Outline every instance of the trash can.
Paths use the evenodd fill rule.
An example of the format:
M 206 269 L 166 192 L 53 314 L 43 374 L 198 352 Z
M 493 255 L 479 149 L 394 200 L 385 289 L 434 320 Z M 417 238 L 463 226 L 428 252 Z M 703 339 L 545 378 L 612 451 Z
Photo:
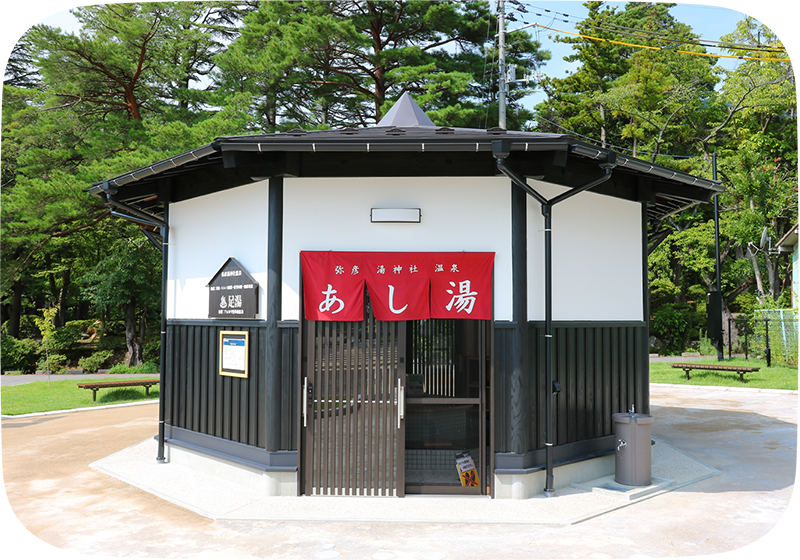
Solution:
M 630 412 L 613 414 L 612 417 L 616 439 L 615 470 L 615 481 L 620 484 L 631 486 L 647 486 L 651 484 L 651 428 L 653 416 Z

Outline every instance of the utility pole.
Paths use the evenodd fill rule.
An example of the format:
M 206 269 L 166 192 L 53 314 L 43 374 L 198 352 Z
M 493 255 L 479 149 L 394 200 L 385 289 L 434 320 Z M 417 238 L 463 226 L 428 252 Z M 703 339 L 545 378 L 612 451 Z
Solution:
M 505 52 L 505 16 L 504 12 L 505 8 L 505 0 L 498 0 L 497 4 L 498 20 L 498 54 L 499 66 L 498 70 L 499 76 L 499 90 L 498 95 L 499 117 L 498 126 L 503 129 L 507 129 L 506 122 L 506 75 Z
M 714 243 L 716 251 L 716 269 L 717 275 L 716 279 L 717 289 L 716 297 L 720 300 L 711 307 L 713 311 L 717 316 L 713 318 L 715 323 L 719 322 L 719 329 L 715 346 L 717 350 L 717 361 L 720 362 L 725 359 L 725 353 L 723 349 L 722 316 L 722 280 L 720 276 L 722 267 L 719 255 L 719 194 L 714 194 Z M 713 179 L 717 181 L 717 152 L 714 152 L 711 156 Z

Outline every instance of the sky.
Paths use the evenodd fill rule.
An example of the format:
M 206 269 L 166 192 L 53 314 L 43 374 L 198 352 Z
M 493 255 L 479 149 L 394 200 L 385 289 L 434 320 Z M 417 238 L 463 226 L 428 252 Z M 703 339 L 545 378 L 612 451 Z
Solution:
M 675 19 L 691 26 L 694 32 L 704 39 L 711 40 L 719 40 L 721 36 L 731 33 L 738 22 L 746 16 L 737 10 L 725 9 L 715 6 L 686 4 L 682 3 L 669 10 Z M 572 22 L 583 18 L 588 14 L 588 10 L 582 2 L 570 1 L 548 1 L 526 0 L 522 3 L 528 8 L 528 22 L 536 22 L 546 26 L 570 32 L 576 31 L 573 25 L 563 20 Z M 577 69 L 578 63 L 567 63 L 563 58 L 573 52 L 570 45 L 553 41 L 550 37 L 557 34 L 545 29 L 527 28 L 542 44 L 542 49 L 551 51 L 551 58 L 541 69 L 546 76 L 553 77 L 563 77 L 569 72 Z M 544 94 L 541 90 L 526 99 L 525 106 L 529 108 L 544 100 Z M 720 59 L 720 63 L 727 68 L 731 69 L 738 64 L 730 59 Z M 611 7 L 618 6 L 618 12 L 623 9 L 625 2 L 606 2 Z M 521 27 L 522 23 L 511 22 L 506 26 L 509 31 Z M 542 14 L 547 17 L 532 17 L 534 12 Z M 522 71 L 518 69 L 518 77 L 522 77 Z M 550 13 L 541 11 L 550 9 Z M 718 51 L 710 51 L 716 53 L 723 54 Z M 507 6 L 514 6 L 507 2 Z M 568 18 L 562 14 L 569 14 Z
M 717 41 L 721 36 L 732 32 L 738 22 L 744 19 L 744 4 L 746 0 L 677 0 L 678 4 L 669 11 L 677 20 L 687 24 L 702 38 Z M 567 31 L 576 31 L 572 24 L 563 22 L 564 17 L 555 15 L 558 19 L 550 24 L 550 19 L 531 17 L 533 12 L 545 13 L 543 9 L 569 14 L 571 22 L 578 18 L 583 19 L 589 11 L 583 5 L 583 0 L 520 0 L 528 9 L 529 20 Z M 69 13 L 75 6 L 75 0 L 36 0 L 34 18 L 34 23 L 50 25 L 72 32 L 77 32 L 79 28 L 77 20 Z M 564 61 L 564 57 L 571 52 L 569 45 L 557 43 L 548 37 L 552 31 L 531 29 L 532 34 L 540 40 L 543 48 L 550 51 L 551 59 L 540 69 L 545 75 L 553 77 L 562 77 L 575 66 Z M 523 106 L 531 108 L 545 98 L 541 91 L 524 99 Z M 623 9 L 627 0 L 607 0 L 606 5 Z M 736 61 L 723 59 L 720 63 L 728 69 L 737 65 Z M 521 23 L 509 22 L 506 28 L 510 31 L 524 25 Z M 506 13 L 514 6 L 506 0 Z M 522 69 L 518 69 L 517 76 L 522 78 Z M 496 0 L 489 0 L 494 4 Z

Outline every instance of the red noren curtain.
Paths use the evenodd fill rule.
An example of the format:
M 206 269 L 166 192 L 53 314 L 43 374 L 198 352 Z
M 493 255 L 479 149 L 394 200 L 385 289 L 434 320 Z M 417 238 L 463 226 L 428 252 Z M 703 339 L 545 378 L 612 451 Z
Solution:
M 364 286 L 367 286 L 376 319 L 385 321 L 416 320 L 431 318 L 465 318 L 491 320 L 491 288 L 494 253 L 448 252 L 425 253 L 421 252 L 328 252 L 302 251 L 301 255 L 305 316 L 309 320 L 344 321 L 363 321 Z

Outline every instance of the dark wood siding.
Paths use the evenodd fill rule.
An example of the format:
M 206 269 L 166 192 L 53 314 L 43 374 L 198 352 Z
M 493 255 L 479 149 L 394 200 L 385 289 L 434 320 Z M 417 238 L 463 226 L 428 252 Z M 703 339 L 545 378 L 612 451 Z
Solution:
M 268 444 L 267 412 L 272 405 L 280 407 L 280 444 L 272 446 L 284 450 L 296 450 L 298 377 L 297 370 L 297 342 L 298 330 L 296 324 L 282 325 L 279 329 L 282 368 L 280 372 L 270 372 L 267 339 L 267 328 L 265 322 L 231 323 L 210 321 L 169 321 L 167 327 L 167 342 L 166 365 L 162 382 L 165 393 L 165 421 L 168 425 L 260 448 L 266 448 Z M 250 331 L 249 377 L 245 379 L 218 375 L 218 357 L 219 334 L 220 330 Z M 269 399 L 267 392 L 271 375 L 278 375 L 280 379 L 280 395 Z
M 649 412 L 647 401 L 649 377 L 647 354 L 647 325 L 637 322 L 587 322 L 559 323 L 554 324 L 554 379 L 563 386 L 554 403 L 556 446 L 613 435 L 611 414 L 629 410 L 633 404 L 637 411 Z M 545 448 L 545 403 L 548 393 L 545 389 L 544 324 L 528 323 L 524 335 L 530 354 L 526 362 L 528 401 L 531 407 L 527 412 L 526 449 L 520 451 L 513 440 L 510 427 L 516 424 L 515 385 L 511 355 L 517 351 L 513 334 L 515 325 L 498 323 L 495 330 L 496 438 L 496 452 L 521 454 Z

